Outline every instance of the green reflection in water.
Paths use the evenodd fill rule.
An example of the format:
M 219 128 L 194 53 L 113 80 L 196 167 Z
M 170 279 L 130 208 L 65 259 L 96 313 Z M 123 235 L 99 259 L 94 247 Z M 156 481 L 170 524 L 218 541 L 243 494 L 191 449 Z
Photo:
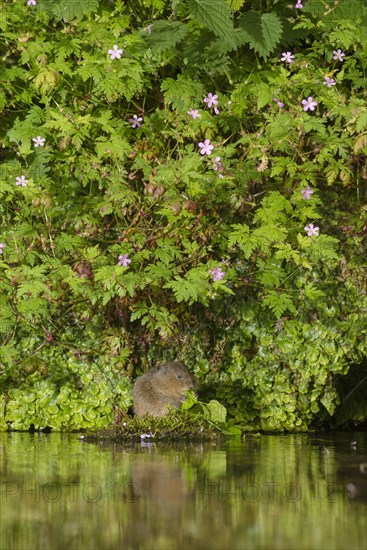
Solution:
M 189 549 L 355 549 L 366 550 L 367 544 L 367 434 L 341 434 L 330 438 L 301 435 L 248 437 L 243 441 L 229 441 L 220 444 L 154 445 L 127 447 L 121 445 L 93 444 L 80 441 L 78 435 L 32 434 L 0 434 L 0 495 L 1 499 L 0 550 L 57 549 L 152 549 L 156 550 Z

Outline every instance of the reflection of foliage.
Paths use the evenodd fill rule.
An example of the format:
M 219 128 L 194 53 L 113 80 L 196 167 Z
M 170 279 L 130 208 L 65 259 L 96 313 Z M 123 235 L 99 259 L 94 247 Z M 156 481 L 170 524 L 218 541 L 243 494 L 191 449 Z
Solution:
M 2 507 L 0 541 L 1 548 L 63 548 L 70 544 L 70 533 L 64 526 L 76 521 L 79 529 L 73 533 L 73 548 L 184 548 L 189 537 L 192 548 L 205 548 L 214 540 L 219 548 L 252 548 L 256 545 L 265 549 L 273 549 L 275 540 L 278 548 L 360 548 L 366 533 L 365 501 L 349 500 L 346 487 L 351 482 L 363 490 L 363 475 L 357 467 L 363 456 L 350 449 L 351 438 L 344 434 L 339 438 L 331 438 L 300 435 L 248 437 L 243 441 L 236 439 L 224 441 L 220 444 L 162 443 L 151 445 L 131 445 L 103 442 L 96 444 L 81 442 L 75 434 L 28 435 L 30 434 L 1 434 L 0 456 L 2 467 L 2 492 L 7 505 Z M 366 448 L 366 434 L 352 434 L 359 451 Z M 348 528 L 340 519 L 348 517 Z M 359 476 L 351 471 L 354 464 Z M 341 465 L 344 472 L 338 474 Z
M 307 2 L 301 11 L 277 2 L 272 13 L 239 0 L 189 0 L 177 3 L 154 0 L 139 3 L 77 2 L 60 11 L 59 2 L 38 0 L 36 7 L 6 2 L 0 27 L 2 55 L 0 102 L 3 126 L 0 215 L 3 223 L 0 232 L 0 380 L 5 393 L 1 402 L 1 425 L 16 428 L 40 427 L 71 428 L 106 425 L 113 417 L 113 405 L 130 406 L 128 378 L 162 359 L 180 355 L 227 410 L 230 418 L 246 429 L 303 430 L 333 414 L 340 400 L 338 377 L 347 375 L 350 364 L 359 364 L 366 357 L 367 305 L 364 247 L 366 235 L 367 126 L 365 109 L 366 15 L 360 13 L 359 2 L 343 0 L 327 12 L 322 1 Z M 207 93 L 217 96 L 218 113 L 203 100 Z M 115 46 L 124 53 L 114 60 L 107 52 Z M 305 112 L 302 105 L 308 98 L 317 109 Z M 292 53 L 292 63 L 281 61 L 283 51 Z M 308 235 L 304 227 L 319 227 L 319 234 Z M 207 142 L 215 147 L 210 153 L 197 145 Z M 129 265 L 118 265 L 121 257 L 132 259 Z M 187 113 L 194 109 L 201 115 L 194 119 Z M 351 418 L 361 420 L 366 416 L 353 414 Z

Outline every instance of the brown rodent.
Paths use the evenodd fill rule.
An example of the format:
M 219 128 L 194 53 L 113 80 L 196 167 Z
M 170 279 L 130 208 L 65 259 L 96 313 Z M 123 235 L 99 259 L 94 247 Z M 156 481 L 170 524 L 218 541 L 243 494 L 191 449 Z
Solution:
M 174 362 L 164 363 L 150 370 L 136 380 L 133 388 L 134 410 L 136 415 L 140 417 L 148 414 L 156 417 L 165 416 L 168 412 L 168 406 L 174 407 L 178 408 L 185 399 L 185 391 L 196 388 L 196 383 L 195 379 L 182 362 Z

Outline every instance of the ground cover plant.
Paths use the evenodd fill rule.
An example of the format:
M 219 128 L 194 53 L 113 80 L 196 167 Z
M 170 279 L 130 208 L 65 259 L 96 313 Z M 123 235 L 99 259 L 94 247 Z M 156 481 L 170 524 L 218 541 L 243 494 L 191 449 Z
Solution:
M 131 380 L 160 360 L 183 359 L 202 385 L 202 396 L 219 400 L 234 423 L 247 430 L 304 430 L 323 425 L 352 425 L 366 421 L 366 358 L 367 112 L 366 105 L 367 15 L 361 1 L 247 2 L 240 0 L 143 0 L 136 2 L 85 0 L 61 3 L 54 0 L 0 1 L 1 66 L 0 279 L 0 427 L 16 429 L 41 428 L 65 429 L 98 428 L 108 425 L 119 411 L 131 407 Z

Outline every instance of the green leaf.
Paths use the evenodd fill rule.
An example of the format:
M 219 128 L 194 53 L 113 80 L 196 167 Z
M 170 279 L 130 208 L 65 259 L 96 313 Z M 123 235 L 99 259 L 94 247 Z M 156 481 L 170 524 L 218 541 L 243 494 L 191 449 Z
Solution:
M 250 234 L 250 228 L 245 224 L 232 224 L 233 231 L 228 235 L 228 247 L 230 248 L 236 245 L 244 252 L 245 258 L 249 258 L 254 250 L 258 247 L 259 241 L 257 238 Z
M 132 149 L 130 145 L 127 140 L 122 139 L 121 137 L 116 135 L 117 136 L 111 136 L 110 139 L 103 136 L 96 138 L 95 143 L 96 141 L 95 149 L 97 154 L 99 158 L 111 158 L 116 161 L 125 157 L 130 153 Z
M 216 400 L 211 400 L 206 404 L 202 404 L 203 410 L 203 416 L 208 420 L 216 424 L 226 423 L 227 412 L 226 408 L 220 403 Z
M 188 27 L 184 24 L 178 21 L 170 22 L 163 20 L 156 20 L 154 23 L 153 32 L 145 36 L 146 43 L 153 51 L 161 52 L 173 48 L 176 44 L 184 39 L 188 31 Z
M 167 104 L 171 104 L 174 108 L 180 111 L 183 111 L 189 108 L 193 99 L 200 98 L 203 96 L 203 87 L 202 83 L 190 79 L 182 75 L 178 75 L 176 79 L 168 78 L 162 81 L 161 89 L 164 93 L 165 100 Z
M 245 4 L 245 0 L 226 0 L 227 4 L 230 6 L 231 10 L 237 11 L 238 10 Z
M 234 27 L 232 21 L 232 11 L 225 0 L 189 0 L 188 5 L 189 11 L 192 17 L 196 18 L 198 22 L 211 31 L 217 36 L 229 44 L 233 44 L 234 48 L 237 44 L 237 42 L 233 40 Z
M 69 2 L 61 2 L 58 0 L 38 0 L 37 5 L 37 9 L 40 11 L 46 11 L 51 16 L 58 20 L 64 19 L 65 21 L 69 21 L 75 18 L 82 19 L 98 9 L 99 5 L 99 0 L 80 0 Z
M 358 117 L 356 124 L 356 130 L 357 132 L 361 132 L 363 130 L 367 127 L 367 111 L 363 111 Z
M 239 20 L 239 26 L 244 32 L 244 42 L 248 42 L 252 49 L 262 57 L 266 59 L 274 51 L 282 36 L 283 30 L 282 23 L 279 17 L 276 13 L 266 13 L 262 15 L 256 12 L 250 11 L 242 15 Z
M 336 249 L 339 245 L 339 241 L 336 238 L 326 235 L 321 234 L 317 237 L 312 239 L 312 245 L 309 249 L 310 257 L 313 261 L 329 263 L 331 265 L 335 265 L 336 261 L 340 259 L 340 257 Z
M 191 304 L 198 301 L 206 302 L 207 280 L 207 270 L 202 267 L 198 268 L 193 268 L 183 277 L 176 275 L 174 281 L 169 282 L 164 285 L 164 288 L 168 288 L 172 289 L 175 295 L 176 299 L 179 303 L 183 301 L 187 302 Z
M 273 245 L 278 249 L 274 256 L 278 259 L 281 259 L 290 260 L 294 261 L 296 265 L 299 265 L 301 260 L 300 259 L 300 255 L 298 251 L 292 249 L 291 245 L 288 243 L 281 243 Z
M 310 301 L 315 302 L 321 298 L 325 296 L 325 293 L 319 289 L 315 287 L 314 283 L 308 283 L 305 287 L 303 291 L 305 297 L 309 299 Z
M 275 291 L 269 291 L 267 295 L 263 298 L 263 304 L 271 309 L 275 315 L 278 320 L 287 309 L 292 313 L 296 313 L 296 309 L 293 302 L 291 298 L 288 294 L 284 293 L 279 293 Z

